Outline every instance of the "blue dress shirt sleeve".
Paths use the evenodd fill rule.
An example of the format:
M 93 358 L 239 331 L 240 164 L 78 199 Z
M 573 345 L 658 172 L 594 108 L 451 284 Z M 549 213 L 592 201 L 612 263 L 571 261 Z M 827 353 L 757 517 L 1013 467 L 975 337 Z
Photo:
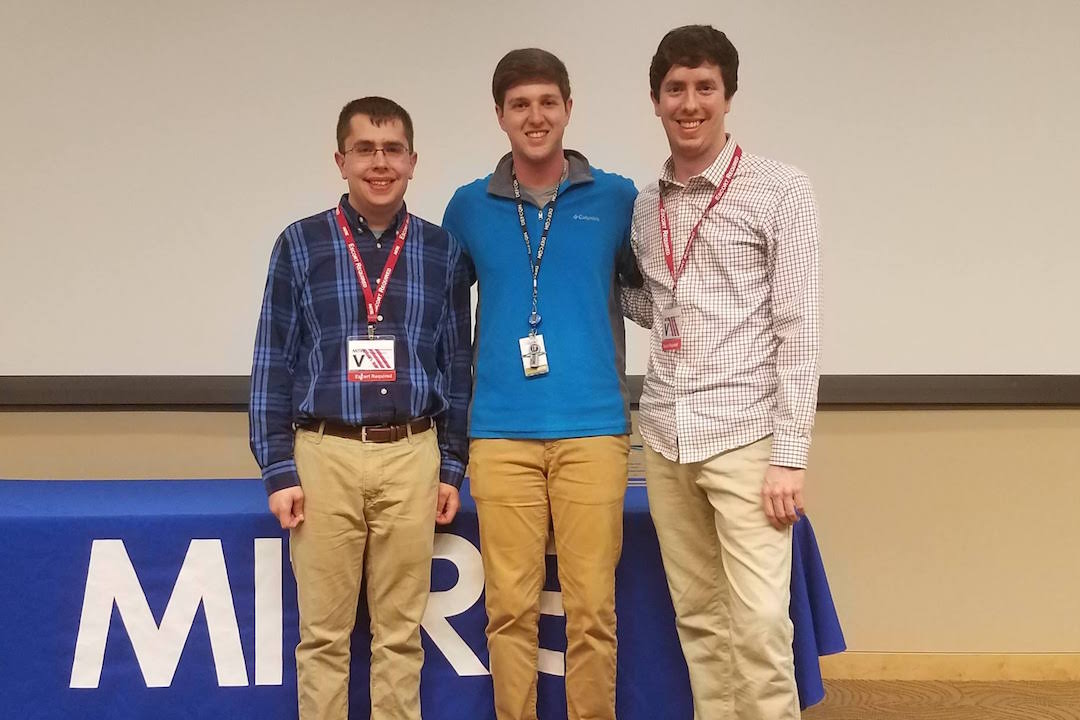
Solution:
M 276 242 L 271 256 L 256 337 L 251 378 L 249 413 L 249 436 L 251 449 L 261 469 L 263 481 L 268 495 L 280 489 L 300 485 L 293 454 L 294 435 L 291 394 L 300 336 L 299 298 L 293 268 L 291 248 L 286 234 L 282 234 Z
M 447 303 L 447 321 L 444 325 L 437 352 L 439 368 L 447 382 L 448 409 L 436 418 L 441 456 L 440 481 L 457 487 L 461 486 L 468 461 L 468 411 L 472 390 L 471 303 L 470 289 L 473 274 L 471 261 L 451 234 L 448 291 Z

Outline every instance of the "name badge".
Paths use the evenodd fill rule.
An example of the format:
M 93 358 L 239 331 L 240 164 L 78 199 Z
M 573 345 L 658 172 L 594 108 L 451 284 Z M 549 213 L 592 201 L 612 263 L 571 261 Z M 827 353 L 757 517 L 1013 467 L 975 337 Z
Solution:
M 536 334 L 519 339 L 520 352 L 522 359 L 524 372 L 526 377 L 532 377 L 547 374 L 549 369 L 543 334 Z
M 347 341 L 347 379 L 351 382 L 392 382 L 396 380 L 395 350 L 395 338 L 391 336 L 377 336 L 373 337 L 349 337 Z
M 663 351 L 670 352 L 674 352 L 681 349 L 681 338 L 679 324 L 681 320 L 681 309 L 676 305 L 662 311 L 661 315 L 662 319 L 662 337 L 661 346 Z

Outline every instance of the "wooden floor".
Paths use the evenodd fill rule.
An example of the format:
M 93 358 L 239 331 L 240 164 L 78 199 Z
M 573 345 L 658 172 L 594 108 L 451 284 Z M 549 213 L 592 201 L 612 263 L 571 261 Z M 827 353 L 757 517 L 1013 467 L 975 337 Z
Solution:
M 936 682 L 835 680 L 826 682 L 826 700 L 802 713 L 805 720 L 1080 720 L 1080 683 L 1058 682 Z

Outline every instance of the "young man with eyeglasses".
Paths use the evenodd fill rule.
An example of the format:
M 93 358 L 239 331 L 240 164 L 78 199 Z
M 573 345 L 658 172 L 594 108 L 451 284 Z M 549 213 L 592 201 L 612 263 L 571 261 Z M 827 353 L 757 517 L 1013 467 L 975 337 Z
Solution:
M 336 163 L 349 189 L 335 207 L 289 225 L 275 243 L 258 327 L 251 383 L 250 424 L 252 449 L 261 467 L 271 511 L 290 532 L 290 556 L 297 586 L 301 638 L 296 650 L 299 717 L 303 720 L 347 719 L 351 638 L 362 581 L 366 590 L 372 637 L 370 668 L 371 716 L 383 720 L 420 720 L 419 676 L 423 660 L 419 625 L 428 600 L 435 525 L 450 523 L 459 507 L 458 491 L 468 459 L 466 428 L 471 386 L 469 263 L 448 232 L 407 212 L 403 197 L 416 165 L 411 118 L 401 106 L 385 98 L 367 97 L 347 103 L 338 118 Z
M 446 209 L 443 223 L 470 255 L 479 285 L 474 394 L 470 419 L 470 488 L 478 510 L 488 618 L 487 632 L 497 720 L 537 719 L 538 619 L 549 527 L 553 530 L 566 626 L 565 687 L 570 720 L 614 720 L 616 656 L 614 576 L 622 545 L 622 512 L 627 479 L 629 416 L 623 364 L 623 324 L 615 294 L 616 268 L 637 271 L 629 254 L 629 219 L 636 190 L 628 179 L 593 168 L 583 154 L 562 147 L 572 105 L 567 69 L 555 55 L 537 48 L 510 51 L 498 64 L 492 82 L 496 116 L 511 145 L 490 176 L 459 188 Z
M 635 204 L 632 240 L 652 303 L 644 306 L 627 305 L 628 314 L 652 329 L 649 362 L 640 404 L 640 425 L 645 447 L 648 496 L 676 615 L 678 633 L 689 670 L 696 718 L 791 720 L 799 717 L 789 614 L 793 526 L 802 511 L 804 476 L 816 404 L 819 337 L 819 243 L 815 201 L 808 178 L 795 168 L 743 151 L 724 126 L 737 85 L 738 53 L 725 34 L 707 25 L 675 28 L 662 39 L 649 69 L 651 96 L 671 149 L 658 180 L 643 189 Z

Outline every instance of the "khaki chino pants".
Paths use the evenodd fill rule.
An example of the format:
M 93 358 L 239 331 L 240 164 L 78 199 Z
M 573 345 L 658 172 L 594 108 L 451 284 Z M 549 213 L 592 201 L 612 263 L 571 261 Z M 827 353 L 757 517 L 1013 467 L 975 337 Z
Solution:
M 628 436 L 622 435 L 552 440 L 474 439 L 470 448 L 471 493 L 477 505 L 485 579 L 488 642 L 497 720 L 536 720 L 539 600 L 545 577 L 545 553 L 550 527 L 554 535 L 567 638 L 565 678 L 569 720 L 615 720 L 616 630 L 614 587 L 616 565 L 621 554 L 623 505 L 627 482 Z
M 761 489 L 771 450 L 771 436 L 746 446 L 719 454 L 704 462 L 684 464 L 671 462 L 647 446 L 645 450 L 648 497 L 676 616 L 677 631 L 690 674 L 695 720 L 797 720 L 800 716 L 793 666 L 793 627 L 789 618 L 792 530 L 777 531 L 768 521 L 762 506 Z
M 297 585 L 301 636 L 296 651 L 299 714 L 301 720 L 347 720 L 350 644 L 362 580 L 366 580 L 366 593 L 372 636 L 370 670 L 371 717 L 381 720 L 420 720 L 419 683 L 424 656 L 420 638 L 420 624 L 429 593 L 440 463 L 440 454 L 434 429 L 391 443 L 369 443 L 299 429 L 295 442 L 295 458 L 305 497 L 305 521 L 290 534 L 290 556 Z

